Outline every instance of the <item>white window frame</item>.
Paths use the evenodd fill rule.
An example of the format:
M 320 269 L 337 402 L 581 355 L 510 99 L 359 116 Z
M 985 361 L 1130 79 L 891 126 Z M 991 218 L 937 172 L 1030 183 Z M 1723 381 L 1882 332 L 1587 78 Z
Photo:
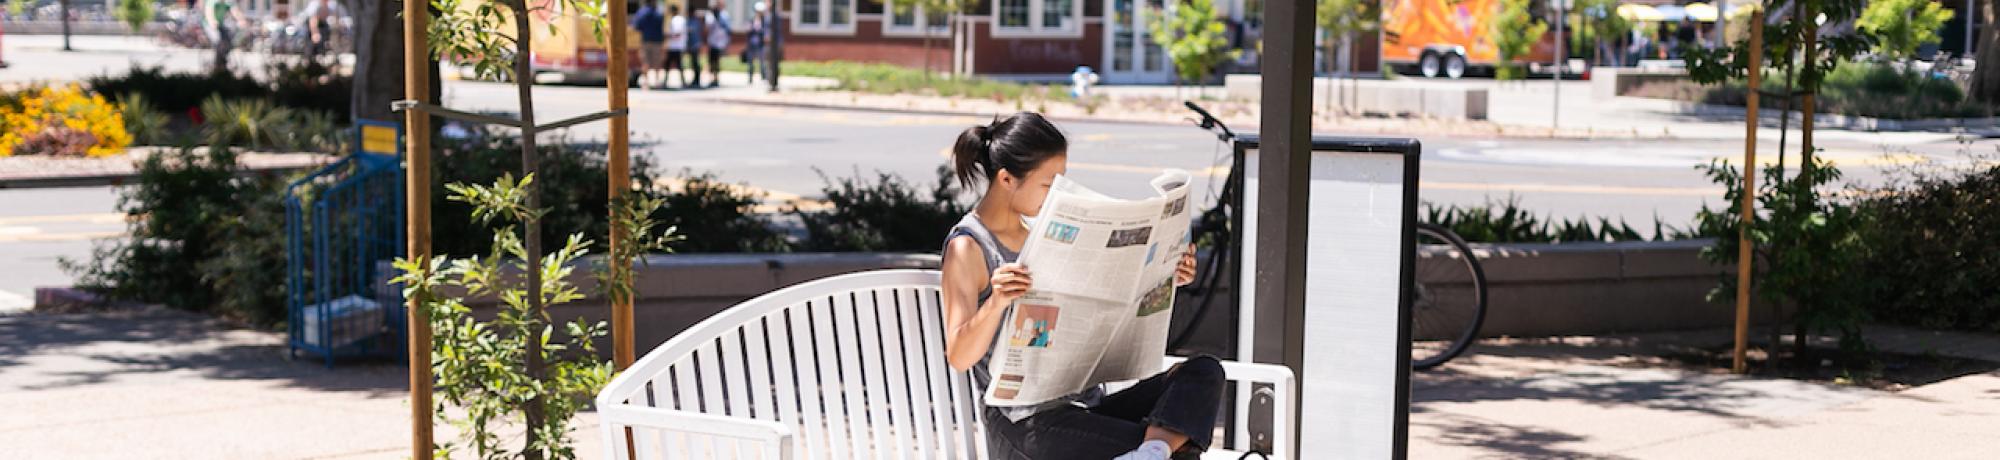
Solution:
M 1050 27 L 1043 23 L 1045 8 L 1050 0 L 1027 0 L 1029 8 L 1028 26 L 1000 26 L 1000 0 L 990 1 L 989 19 L 991 26 L 991 36 L 998 38 L 1082 38 L 1084 25 L 1083 3 L 1090 0 L 1069 0 L 1072 20 L 1064 27 Z
M 799 35 L 854 35 L 856 30 L 855 24 L 859 21 L 857 2 L 868 0 L 848 0 L 847 13 L 849 20 L 846 24 L 830 24 L 833 10 L 833 0 L 792 0 L 792 9 L 784 14 L 790 17 L 791 33 Z M 819 23 L 809 23 L 803 22 L 802 6 L 803 2 L 815 2 L 820 6 L 821 18 Z
M 950 16 L 939 17 L 943 22 L 939 24 L 930 24 L 930 18 L 921 5 L 914 6 L 911 11 L 915 18 L 915 25 L 895 25 L 895 5 L 899 0 L 882 0 L 883 10 L 881 17 L 882 32 L 885 37 L 912 37 L 921 38 L 927 35 L 931 37 L 948 37 Z

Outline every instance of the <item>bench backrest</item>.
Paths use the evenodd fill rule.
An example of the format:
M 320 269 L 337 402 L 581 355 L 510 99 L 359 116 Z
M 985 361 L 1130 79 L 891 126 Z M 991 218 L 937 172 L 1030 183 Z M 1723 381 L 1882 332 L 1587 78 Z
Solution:
M 985 458 L 986 445 L 979 413 L 983 408 L 965 373 L 949 369 L 945 360 L 938 272 L 929 270 L 883 270 L 826 278 L 775 291 L 730 308 L 686 330 L 637 361 L 605 390 L 612 400 L 646 406 L 771 421 L 790 426 L 794 434 L 791 452 L 803 459 Z M 655 439 L 634 439 L 642 451 L 667 452 L 668 458 L 766 456 L 770 453 L 734 452 L 729 440 L 670 435 Z

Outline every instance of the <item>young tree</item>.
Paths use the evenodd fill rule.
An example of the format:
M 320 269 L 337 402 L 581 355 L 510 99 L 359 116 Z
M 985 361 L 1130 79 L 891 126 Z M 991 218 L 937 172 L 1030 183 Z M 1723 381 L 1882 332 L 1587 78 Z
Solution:
M 492 188 L 458 190 L 459 195 L 508 212 L 488 211 L 478 218 L 487 222 L 503 216 L 521 227 L 521 235 L 514 236 L 510 225 L 505 233 L 518 242 L 519 250 L 504 246 L 515 244 L 496 240 L 496 255 L 518 255 L 526 286 L 518 298 L 523 316 L 511 330 L 527 335 L 520 358 L 524 361 L 525 386 L 508 391 L 524 401 L 508 407 L 518 407 L 527 428 L 521 455 L 532 460 L 539 460 L 547 456 L 565 456 L 568 411 L 573 410 L 567 389 L 555 384 L 569 381 L 560 367 L 553 376 L 547 363 L 553 350 L 546 349 L 551 331 L 545 305 L 569 295 L 550 279 L 568 272 L 558 264 L 572 249 L 545 255 L 542 245 L 542 207 L 539 183 L 532 180 L 539 171 L 540 150 L 531 129 L 520 137 L 523 177 L 519 184 L 497 184 Z M 455 57 L 470 64 L 479 76 L 507 78 L 516 85 L 520 124 L 530 127 L 536 126 L 532 87 L 534 78 L 529 61 L 533 24 L 541 22 L 554 31 L 555 24 L 530 20 L 541 15 L 576 15 L 585 19 L 594 38 L 602 42 L 605 32 L 604 5 L 597 0 L 506 0 L 432 0 L 434 20 L 430 22 L 430 52 L 436 57 Z M 452 363 L 447 360 L 436 364 L 446 371 Z
M 140 32 L 147 23 L 151 22 L 155 14 L 155 6 L 152 0 L 122 0 L 117 3 L 116 15 L 118 19 L 126 23 L 134 33 Z
M 1336 63 L 1333 57 L 1336 50 L 1344 50 L 1346 66 L 1344 70 L 1351 81 L 1353 72 L 1352 38 L 1355 33 L 1372 30 L 1376 27 L 1380 17 L 1380 0 L 1317 0 L 1316 17 L 1316 25 L 1331 38 L 1325 41 L 1327 72 L 1332 75 Z M 1329 107 L 1334 103 L 1330 96 L 1328 102 Z
M 1936 32 L 1955 15 L 1952 11 L 1943 9 L 1938 2 L 1930 0 L 1874 0 L 1863 11 L 1856 25 L 1874 40 L 1873 51 L 1890 59 L 1901 61 L 1915 57 L 1918 48 L 1924 45 L 1941 43 L 1942 38 Z
M 1826 283 L 1792 282 L 1818 266 L 1838 266 L 1849 231 L 1835 223 L 1844 222 L 1841 205 L 1826 203 L 1817 189 L 1838 178 L 1839 172 L 1825 167 L 1825 162 L 1813 157 L 1814 98 L 1826 74 L 1838 63 L 1851 60 L 1868 46 L 1867 38 L 1842 25 L 1857 21 L 1865 0 L 1768 0 L 1761 8 L 1770 13 L 1764 24 L 1750 24 L 1762 28 L 1763 49 L 1750 49 L 1745 36 L 1728 46 L 1711 49 L 1689 46 L 1682 49 L 1690 77 L 1698 83 L 1713 85 L 1747 77 L 1750 53 L 1763 53 L 1763 60 L 1782 68 L 1787 91 L 1776 96 L 1784 100 L 1787 114 L 1795 99 L 1803 112 L 1799 166 L 1792 179 L 1784 179 L 1784 142 L 1781 138 L 1778 164 L 1766 170 L 1766 192 L 1731 190 L 1730 194 L 1758 193 L 1762 214 L 1752 231 L 1761 267 L 1756 275 L 1764 296 L 1781 305 L 1792 304 L 1795 348 L 1803 350 L 1809 332 L 1838 329 L 1846 345 L 1860 340 L 1852 310 Z M 1719 181 L 1729 180 L 1721 169 L 1710 168 L 1711 176 Z M 1734 251 L 1714 260 L 1735 262 Z M 1762 88 L 1748 88 L 1762 94 Z
M 1589 45 L 1593 54 L 1592 60 L 1593 64 L 1603 63 L 1606 54 L 1611 56 L 1612 66 L 1623 66 L 1623 53 L 1616 50 L 1614 43 L 1632 30 L 1632 22 L 1616 14 L 1617 0 L 1578 0 L 1574 9 L 1569 12 L 1571 24 L 1575 24 L 1573 46 Z M 1615 47 L 1607 51 L 1607 46 Z
M 1169 12 L 1155 12 L 1149 25 L 1149 34 L 1156 43 L 1166 50 L 1175 65 L 1177 77 L 1177 88 L 1181 82 L 1195 82 L 1199 88 L 1205 88 L 1204 82 L 1209 73 L 1220 64 L 1235 57 L 1237 52 L 1229 49 L 1226 27 L 1221 20 L 1212 0 L 1185 0 Z
M 1499 62 L 1497 66 L 1496 77 L 1503 80 L 1519 79 L 1525 76 L 1525 72 L 1513 63 L 1516 58 L 1529 54 L 1533 47 L 1549 29 L 1549 24 L 1535 18 L 1529 10 L 1530 0 L 1502 0 L 1501 9 L 1493 18 L 1486 33 L 1497 49 Z

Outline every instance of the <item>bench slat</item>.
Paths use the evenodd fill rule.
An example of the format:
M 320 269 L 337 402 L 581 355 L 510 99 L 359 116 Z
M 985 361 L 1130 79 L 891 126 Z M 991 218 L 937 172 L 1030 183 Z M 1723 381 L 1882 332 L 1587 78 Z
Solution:
M 861 359 L 855 365 L 862 372 L 859 379 L 862 385 L 860 394 L 863 399 L 870 433 L 873 441 L 869 448 L 873 453 L 870 458 L 886 459 L 892 457 L 890 451 L 897 443 L 889 431 L 892 426 L 888 418 L 889 403 L 883 371 L 886 367 L 880 336 L 881 326 L 877 312 L 878 303 L 873 291 L 856 291 L 853 298 L 854 324 Z
M 884 383 L 878 386 L 886 395 L 888 418 L 894 429 L 895 459 L 923 458 L 912 452 L 912 442 L 915 430 L 911 420 L 908 396 L 909 384 L 909 371 L 904 351 L 906 346 L 901 339 L 903 335 L 898 316 L 897 289 L 878 289 L 873 291 L 876 321 L 880 329 Z
M 944 430 L 932 413 L 938 405 L 933 397 L 931 375 L 941 375 L 931 360 L 941 351 L 929 348 L 922 316 L 919 312 L 917 297 L 920 289 L 896 289 L 896 301 L 903 346 L 910 353 L 905 361 L 909 366 L 909 388 L 911 404 L 907 409 L 913 417 L 913 431 L 917 440 L 918 458 L 939 458 L 942 440 L 938 434 Z
M 815 383 L 813 345 L 810 329 L 809 310 L 807 304 L 788 307 L 782 312 L 789 323 L 782 334 L 773 334 L 774 349 L 787 356 L 775 367 L 782 373 L 780 386 L 786 391 L 779 394 L 786 399 L 779 402 L 790 422 L 801 430 L 802 435 L 798 437 L 798 452 L 814 460 L 826 458 L 824 445 L 828 442 L 820 413 L 818 387 Z M 781 348 L 774 344 L 781 339 L 788 345 Z
M 757 420 L 778 421 L 778 410 L 773 402 L 772 391 L 776 387 L 771 378 L 771 363 L 775 360 L 766 348 L 767 335 L 764 317 L 753 320 L 744 327 L 743 332 L 747 375 L 748 379 L 744 387 L 748 394 L 752 413 Z
M 834 297 L 834 325 L 844 403 L 844 409 L 841 416 L 847 420 L 852 443 L 852 453 L 856 459 L 874 459 L 873 449 L 878 441 L 874 440 L 868 426 L 868 411 L 862 364 L 866 358 L 861 353 L 860 333 L 856 329 L 856 306 L 851 291 Z
M 691 356 L 679 361 L 670 368 L 674 376 L 673 395 L 678 411 L 700 412 L 698 400 L 694 360 Z M 691 458 L 699 452 L 693 447 L 696 441 L 692 435 L 668 434 L 663 440 L 663 445 L 669 452 L 667 457 Z
M 845 417 L 844 397 L 838 373 L 840 359 L 836 342 L 837 333 L 833 325 L 833 307 L 830 297 L 814 301 L 810 307 L 815 345 L 811 351 L 816 354 L 817 384 L 821 390 L 822 408 L 819 415 L 827 425 L 829 458 L 846 460 L 852 458 L 852 443 L 859 438 L 846 428 Z

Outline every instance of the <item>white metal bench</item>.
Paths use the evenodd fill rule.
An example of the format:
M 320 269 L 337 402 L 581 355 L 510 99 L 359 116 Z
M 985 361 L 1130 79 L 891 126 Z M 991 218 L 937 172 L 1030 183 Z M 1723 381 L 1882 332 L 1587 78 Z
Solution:
M 981 403 L 966 373 L 950 369 L 944 360 L 938 271 L 884 270 L 831 277 L 788 287 L 739 304 L 701 322 L 644 355 L 607 385 L 596 399 L 608 458 L 671 459 L 747 458 L 768 459 L 930 459 L 985 459 L 987 455 Z M 1292 373 L 1283 366 L 1223 362 L 1228 378 L 1242 389 L 1257 382 L 1272 387 L 1273 407 L 1289 408 L 1296 395 Z M 1285 411 L 1272 422 L 1273 446 L 1289 446 L 1296 414 Z M 1239 445 L 1249 439 L 1247 410 L 1237 410 L 1230 426 Z M 1235 459 L 1242 455 L 1218 444 L 1204 457 Z M 1281 451 L 1270 458 L 1296 458 Z M 1161 368 L 1179 359 L 1170 356 Z

